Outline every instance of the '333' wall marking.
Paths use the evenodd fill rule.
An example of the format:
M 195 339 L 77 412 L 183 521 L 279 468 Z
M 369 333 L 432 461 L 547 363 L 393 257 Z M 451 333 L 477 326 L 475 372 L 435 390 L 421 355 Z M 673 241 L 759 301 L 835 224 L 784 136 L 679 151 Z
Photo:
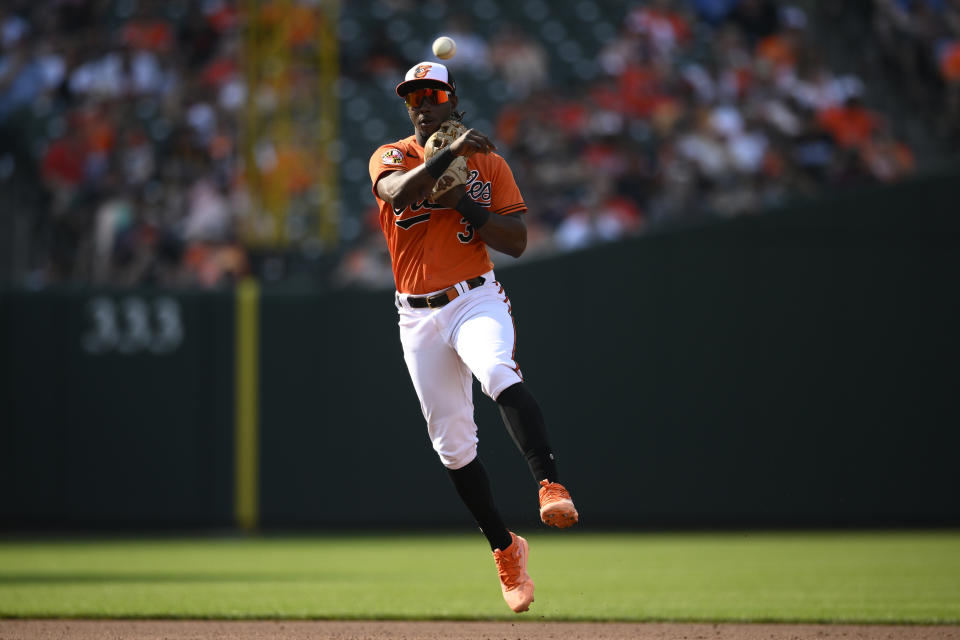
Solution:
M 106 296 L 99 296 L 87 301 L 86 313 L 90 323 L 88 332 L 82 337 L 82 347 L 88 353 L 97 355 L 109 353 L 132 354 L 145 352 L 160 355 L 175 351 L 183 343 L 184 333 L 181 305 L 173 297 L 161 297 L 148 301 L 138 296 L 128 296 L 118 301 Z

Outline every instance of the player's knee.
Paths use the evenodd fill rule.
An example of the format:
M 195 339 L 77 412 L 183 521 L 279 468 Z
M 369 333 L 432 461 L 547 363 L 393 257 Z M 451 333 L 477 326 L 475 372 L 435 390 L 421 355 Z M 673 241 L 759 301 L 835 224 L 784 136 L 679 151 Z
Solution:
M 441 443 L 434 442 L 434 447 L 443 465 L 448 469 L 454 470 L 462 468 L 474 460 L 477 455 L 477 447 L 475 442 L 462 445 L 458 447 L 444 448 Z
M 444 466 L 450 469 L 457 469 L 467 464 L 476 457 L 477 443 L 477 427 L 472 418 L 472 413 L 457 413 L 443 416 L 433 415 L 428 422 L 428 432 L 434 449 Z
M 497 362 L 486 368 L 482 376 L 477 376 L 480 380 L 483 392 L 489 397 L 496 400 L 502 391 L 523 381 L 518 368 L 506 363 L 501 362 Z

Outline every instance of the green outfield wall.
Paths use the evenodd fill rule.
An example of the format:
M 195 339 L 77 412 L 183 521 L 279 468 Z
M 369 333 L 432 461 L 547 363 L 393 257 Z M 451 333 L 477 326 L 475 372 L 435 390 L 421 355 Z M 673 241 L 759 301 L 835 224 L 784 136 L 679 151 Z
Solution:
M 0 524 L 19 527 L 214 526 L 232 521 L 233 411 L 233 295 L 229 293 L 175 293 L 156 291 L 92 291 L 79 289 L 37 292 L 7 291 L 0 294 L 0 362 L 2 366 L 0 463 Z
M 957 525 L 960 521 L 960 374 L 960 221 L 955 178 L 936 177 L 882 190 L 856 192 L 755 216 L 679 227 L 561 257 L 523 263 L 497 271 L 511 298 L 519 332 L 517 358 L 548 420 L 563 479 L 572 487 L 585 526 Z M 403 365 L 391 292 L 259 288 L 251 284 L 241 293 L 61 290 L 0 292 L 0 361 L 1 365 L 0 522 L 4 527 L 235 526 L 254 528 L 470 525 L 469 519 L 428 443 L 417 401 Z M 534 484 L 499 420 L 494 404 L 475 391 L 482 454 L 507 521 L 517 527 L 536 525 Z

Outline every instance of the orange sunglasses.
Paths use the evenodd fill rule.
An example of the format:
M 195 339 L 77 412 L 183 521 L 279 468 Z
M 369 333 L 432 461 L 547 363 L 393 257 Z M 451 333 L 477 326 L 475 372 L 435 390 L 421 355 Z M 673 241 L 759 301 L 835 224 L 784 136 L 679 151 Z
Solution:
M 419 108 L 425 98 L 429 98 L 432 103 L 437 105 L 445 103 L 449 101 L 449 92 L 444 90 L 429 88 L 425 88 L 408 92 L 404 97 L 405 102 L 408 107 L 415 108 Z

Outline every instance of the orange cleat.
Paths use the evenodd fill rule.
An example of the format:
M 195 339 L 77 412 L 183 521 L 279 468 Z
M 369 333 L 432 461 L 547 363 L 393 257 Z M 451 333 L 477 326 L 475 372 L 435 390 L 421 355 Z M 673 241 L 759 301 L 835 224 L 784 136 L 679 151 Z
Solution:
M 563 485 L 543 479 L 540 483 L 541 487 L 539 491 L 540 517 L 545 524 L 559 528 L 567 528 L 578 522 L 578 513 L 573 503 L 569 493 Z
M 529 553 L 529 546 L 525 539 L 511 532 L 512 543 L 504 550 L 495 549 L 493 553 L 499 574 L 503 596 L 509 607 L 516 613 L 527 611 L 534 600 L 534 583 L 526 570 Z

